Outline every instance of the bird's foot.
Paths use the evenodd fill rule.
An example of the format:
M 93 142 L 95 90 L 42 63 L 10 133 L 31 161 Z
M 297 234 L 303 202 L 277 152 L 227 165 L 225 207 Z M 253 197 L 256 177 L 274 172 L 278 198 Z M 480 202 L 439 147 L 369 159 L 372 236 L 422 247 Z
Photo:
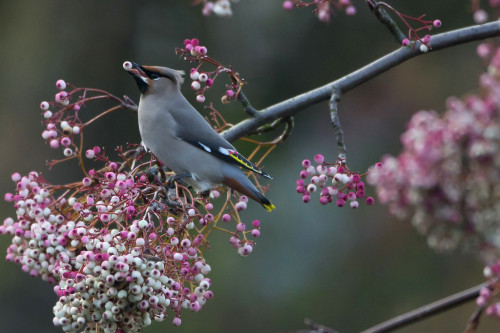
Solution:
M 175 182 L 176 182 L 181 185 L 188 188 L 191 188 L 191 186 L 184 182 L 183 179 L 188 179 L 192 178 L 191 174 L 185 173 L 187 174 L 177 174 L 170 177 L 166 180 L 166 188 L 173 189 L 175 188 Z

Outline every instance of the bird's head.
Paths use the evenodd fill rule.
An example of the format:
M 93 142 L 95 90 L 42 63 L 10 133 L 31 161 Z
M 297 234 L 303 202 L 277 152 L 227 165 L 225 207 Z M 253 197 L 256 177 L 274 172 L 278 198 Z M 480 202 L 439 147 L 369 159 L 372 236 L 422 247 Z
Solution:
M 133 76 L 142 94 L 150 93 L 157 90 L 160 91 L 166 89 L 170 89 L 174 88 L 179 90 L 184 80 L 182 76 L 184 73 L 183 71 L 175 70 L 169 68 L 156 66 L 142 66 L 130 61 L 125 61 L 122 66 L 127 72 Z

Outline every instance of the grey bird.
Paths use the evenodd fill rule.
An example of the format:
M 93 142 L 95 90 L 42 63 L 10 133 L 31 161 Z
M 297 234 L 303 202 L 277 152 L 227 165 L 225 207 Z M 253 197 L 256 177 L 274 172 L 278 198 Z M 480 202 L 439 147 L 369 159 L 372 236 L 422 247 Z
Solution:
M 272 179 L 269 175 L 261 170 L 240 154 L 231 144 L 215 131 L 203 117 L 186 99 L 180 91 L 180 87 L 184 80 L 182 76 L 184 72 L 164 67 L 154 66 L 141 66 L 127 60 L 123 65 L 124 69 L 133 76 L 141 92 L 138 110 L 138 117 L 140 134 L 144 145 L 163 163 L 180 177 L 186 177 L 185 181 L 198 192 L 204 192 L 214 188 L 218 185 L 224 184 L 258 202 L 270 212 L 276 207 L 252 184 L 239 167 L 250 170 L 267 178 Z

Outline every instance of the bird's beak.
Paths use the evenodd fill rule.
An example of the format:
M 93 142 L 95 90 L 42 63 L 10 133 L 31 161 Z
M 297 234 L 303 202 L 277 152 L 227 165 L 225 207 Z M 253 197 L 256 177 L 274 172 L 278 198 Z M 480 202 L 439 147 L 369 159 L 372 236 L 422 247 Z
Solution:
M 149 81 L 148 83 L 149 78 L 145 72 L 143 67 L 133 62 L 127 61 L 126 60 L 123 64 L 123 68 L 130 74 L 133 76 L 142 94 L 146 93 L 146 92 L 149 87 Z
M 144 71 L 144 68 L 141 66 L 133 62 L 127 61 L 125 61 L 123 65 L 123 68 L 128 72 L 135 77 L 147 79 L 148 77 Z

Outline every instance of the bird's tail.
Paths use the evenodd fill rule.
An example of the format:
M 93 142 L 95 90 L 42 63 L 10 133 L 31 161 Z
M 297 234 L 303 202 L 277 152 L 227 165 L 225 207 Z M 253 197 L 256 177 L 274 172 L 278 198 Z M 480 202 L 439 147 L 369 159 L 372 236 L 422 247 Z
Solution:
M 245 175 L 241 170 L 237 169 L 237 172 L 233 172 L 231 176 L 226 176 L 222 182 L 226 185 L 245 195 L 254 200 L 258 202 L 269 212 L 275 209 L 275 207 L 254 185 Z

